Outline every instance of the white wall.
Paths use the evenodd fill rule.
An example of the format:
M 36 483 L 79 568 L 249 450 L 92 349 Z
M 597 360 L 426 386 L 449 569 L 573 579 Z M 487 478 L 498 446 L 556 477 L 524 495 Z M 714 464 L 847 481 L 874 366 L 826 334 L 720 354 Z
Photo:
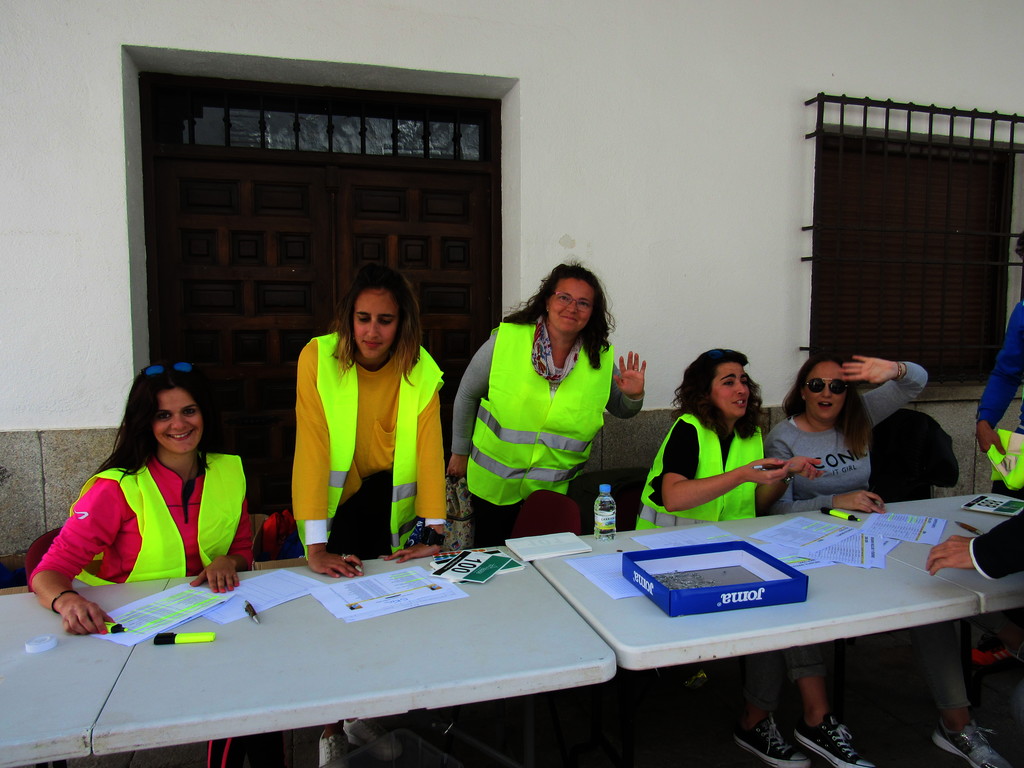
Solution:
M 146 360 L 144 262 L 135 75 L 139 68 L 310 83 L 492 96 L 503 99 L 504 305 L 531 293 L 551 266 L 570 255 L 584 259 L 606 280 L 618 325 L 614 340 L 620 349 L 637 348 L 649 361 L 648 407 L 666 407 L 686 363 L 706 347 L 725 346 L 747 351 L 768 403 L 780 401 L 807 337 L 809 267 L 798 260 L 808 252 L 813 153 L 804 136 L 813 120 L 803 102 L 820 91 L 1007 112 L 1024 112 L 1024 48 L 1019 44 L 1018 2 L 759 0 L 389 0 L 289 0 L 134 2 L 127 0 L 4 0 L 0 37 L 3 114 L 0 132 L 0 430 L 116 425 L 132 370 Z

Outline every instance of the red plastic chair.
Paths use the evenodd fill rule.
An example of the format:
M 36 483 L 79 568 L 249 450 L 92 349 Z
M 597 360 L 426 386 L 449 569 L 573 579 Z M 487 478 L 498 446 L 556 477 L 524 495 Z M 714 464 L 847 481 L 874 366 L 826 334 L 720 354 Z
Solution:
M 569 532 L 581 535 L 581 514 L 578 504 L 568 496 L 550 490 L 539 490 L 532 493 L 523 503 L 511 534 L 512 538 L 563 532 Z
M 30 546 L 25 556 L 25 566 L 29 589 L 31 592 L 31 577 L 32 573 L 37 566 L 58 534 L 61 528 L 57 528 L 46 532 L 37 538 Z

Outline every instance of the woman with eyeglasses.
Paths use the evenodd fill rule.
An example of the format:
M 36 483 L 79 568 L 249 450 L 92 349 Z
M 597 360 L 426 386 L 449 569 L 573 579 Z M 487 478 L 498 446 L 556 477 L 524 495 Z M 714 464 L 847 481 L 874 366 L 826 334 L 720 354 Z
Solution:
M 823 476 L 813 480 L 796 478 L 788 491 L 772 508 L 773 513 L 816 511 L 824 506 L 868 513 L 885 512 L 885 501 L 870 489 L 870 442 L 873 426 L 917 397 L 927 382 L 927 372 L 918 364 L 858 356 L 846 361 L 828 354 L 818 354 L 810 357 L 801 367 L 783 405 L 787 418 L 772 429 L 766 441 L 767 452 L 782 458 L 797 455 L 815 457 Z M 856 386 L 857 381 L 881 385 L 861 395 Z
M 61 531 L 29 579 L 41 605 L 61 615 L 65 631 L 74 634 L 106 633 L 110 618 L 103 608 L 74 590 L 73 578 L 92 585 L 174 577 L 193 576 L 192 587 L 207 583 L 213 592 L 231 591 L 240 583 L 236 572 L 249 569 L 252 562 L 250 523 L 245 500 L 245 479 L 239 457 L 220 453 L 221 426 L 205 377 L 189 363 L 158 363 L 145 367 L 134 379 L 112 453 L 86 483 Z
M 595 274 L 576 262 L 559 264 L 542 281 L 538 291 L 508 316 L 475 354 L 463 376 L 454 404 L 452 450 L 447 472 L 451 477 L 465 477 L 472 496 L 477 545 L 502 544 L 510 535 L 523 500 L 535 490 L 549 489 L 563 494 L 589 455 L 591 443 L 603 424 L 604 409 L 621 418 L 630 418 L 640 411 L 643 405 L 646 362 L 632 351 L 615 366 L 609 335 L 614 326 L 601 283 Z

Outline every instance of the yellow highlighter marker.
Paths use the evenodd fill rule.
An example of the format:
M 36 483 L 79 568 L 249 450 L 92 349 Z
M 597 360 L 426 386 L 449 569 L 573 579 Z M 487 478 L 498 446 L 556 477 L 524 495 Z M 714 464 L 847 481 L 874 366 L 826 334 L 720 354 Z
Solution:
M 168 632 L 158 633 L 154 638 L 154 645 L 203 643 L 210 642 L 216 640 L 216 632 L 210 632 L 178 633 Z
M 843 510 L 833 509 L 826 507 L 821 507 L 819 511 L 823 514 L 827 514 L 844 520 L 860 522 L 860 519 L 853 515 Z

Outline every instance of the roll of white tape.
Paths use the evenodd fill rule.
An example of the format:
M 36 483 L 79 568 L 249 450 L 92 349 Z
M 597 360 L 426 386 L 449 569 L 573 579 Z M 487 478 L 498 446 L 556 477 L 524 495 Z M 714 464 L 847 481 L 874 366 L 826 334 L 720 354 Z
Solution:
M 57 639 L 56 635 L 49 634 L 34 637 L 25 643 L 25 649 L 26 653 L 38 653 L 47 651 L 57 646 Z

